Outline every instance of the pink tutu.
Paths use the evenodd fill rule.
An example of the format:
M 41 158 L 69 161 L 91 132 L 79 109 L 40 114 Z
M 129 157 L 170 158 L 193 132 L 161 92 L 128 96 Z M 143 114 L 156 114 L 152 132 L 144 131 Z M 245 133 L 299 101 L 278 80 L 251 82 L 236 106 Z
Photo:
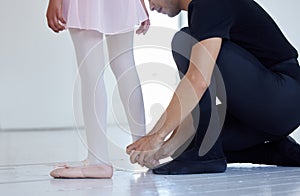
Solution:
M 133 28 L 141 22 L 146 20 L 147 16 L 143 7 L 140 0 L 63 0 L 63 16 L 67 23 L 66 26 L 68 28 L 75 28 L 92 30 L 96 30 L 102 33 L 107 34 L 114 34 L 121 33 L 133 30 Z

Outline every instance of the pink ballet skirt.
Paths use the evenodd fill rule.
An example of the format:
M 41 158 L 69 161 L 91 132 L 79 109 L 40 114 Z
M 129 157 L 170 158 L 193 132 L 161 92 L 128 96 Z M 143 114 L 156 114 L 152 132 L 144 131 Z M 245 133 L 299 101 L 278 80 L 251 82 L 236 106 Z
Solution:
M 107 34 L 114 34 L 127 32 L 133 30 L 133 28 L 141 22 L 146 20 L 148 18 L 142 5 L 140 0 L 63 0 L 63 16 L 66 21 L 66 28 L 75 28 L 91 30 L 96 30 L 102 33 Z

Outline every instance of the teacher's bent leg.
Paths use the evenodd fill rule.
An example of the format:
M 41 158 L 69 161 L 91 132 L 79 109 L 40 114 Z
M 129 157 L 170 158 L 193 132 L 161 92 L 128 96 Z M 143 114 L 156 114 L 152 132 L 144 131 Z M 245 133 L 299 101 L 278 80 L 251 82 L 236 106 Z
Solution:
M 187 149 L 172 161 L 157 168 L 153 169 L 153 173 L 158 174 L 170 175 L 187 174 L 214 173 L 225 172 L 227 164 L 223 153 L 221 141 L 220 141 L 219 137 L 221 129 L 216 107 L 216 89 L 214 80 L 212 80 L 210 87 L 205 93 L 198 105 L 192 113 L 195 129 L 196 127 L 196 133 L 192 142 Z M 189 59 L 192 47 L 197 41 L 190 36 L 189 28 L 183 28 L 182 30 L 175 34 L 172 43 L 173 56 L 181 76 L 186 73 L 189 65 Z
M 291 59 L 269 67 L 263 65 L 251 54 L 244 49 L 229 41 L 224 41 L 217 62 L 225 83 L 227 94 L 227 111 L 225 123 L 222 130 L 222 138 L 223 146 L 228 162 L 246 162 L 287 166 L 300 166 L 300 146 L 288 135 L 296 129 L 300 123 L 300 102 L 298 101 L 300 96 L 300 68 L 296 59 Z

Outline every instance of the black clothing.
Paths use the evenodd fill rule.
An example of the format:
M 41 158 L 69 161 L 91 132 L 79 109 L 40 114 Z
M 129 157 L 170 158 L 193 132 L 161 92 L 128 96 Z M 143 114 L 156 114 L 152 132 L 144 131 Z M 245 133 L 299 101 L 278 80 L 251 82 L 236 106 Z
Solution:
M 268 67 L 286 60 L 293 58 L 297 58 L 298 56 L 297 52 L 294 47 L 290 44 L 272 18 L 266 13 L 262 7 L 252 0 L 194 0 L 189 4 L 188 11 L 188 17 L 190 30 L 193 37 L 199 41 L 213 37 L 219 37 L 230 40 L 254 55 L 261 63 Z

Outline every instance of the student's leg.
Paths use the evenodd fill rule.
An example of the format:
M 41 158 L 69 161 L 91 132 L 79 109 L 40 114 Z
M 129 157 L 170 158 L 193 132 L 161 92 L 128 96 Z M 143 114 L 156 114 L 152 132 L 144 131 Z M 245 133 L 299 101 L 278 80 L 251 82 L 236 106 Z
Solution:
M 81 82 L 82 107 L 87 140 L 88 155 L 85 166 L 71 167 L 60 168 L 51 172 L 51 176 L 59 178 L 110 178 L 112 175 L 112 166 L 110 165 L 107 146 L 106 130 L 107 108 L 107 104 L 106 91 L 102 74 L 104 67 L 104 57 L 102 41 L 103 39 L 103 35 L 97 31 L 73 29 L 70 29 L 70 33 L 72 38 L 76 53 L 78 66 Z
M 135 65 L 134 57 L 133 52 L 133 32 L 125 33 L 107 36 L 107 44 L 109 53 L 110 63 L 112 70 L 117 81 L 118 88 L 121 99 L 127 118 L 133 141 L 135 141 L 141 137 L 145 135 L 146 131 L 145 124 L 145 118 L 144 105 L 142 91 L 140 82 L 137 71 Z

